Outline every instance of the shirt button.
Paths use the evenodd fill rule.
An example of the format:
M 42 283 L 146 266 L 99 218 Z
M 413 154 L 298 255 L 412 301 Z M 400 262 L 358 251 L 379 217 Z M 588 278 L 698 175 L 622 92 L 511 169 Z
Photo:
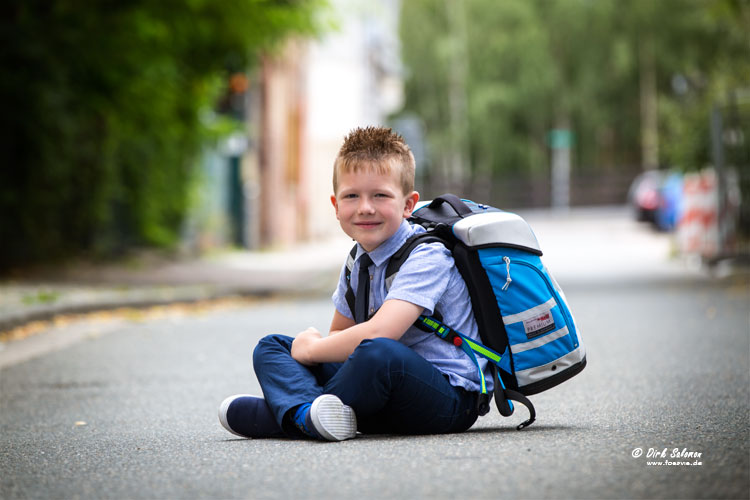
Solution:
M 369 278 L 372 282 L 373 279 L 373 275 L 370 275 Z
M 374 308 L 370 308 L 370 314 L 374 313 Z

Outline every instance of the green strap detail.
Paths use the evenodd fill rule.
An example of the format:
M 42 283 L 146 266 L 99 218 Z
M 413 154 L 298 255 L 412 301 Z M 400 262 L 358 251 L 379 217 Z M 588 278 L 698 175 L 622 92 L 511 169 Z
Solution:
M 464 351 L 472 360 L 477 367 L 479 374 L 480 378 L 481 392 L 483 394 L 487 394 L 485 377 L 482 370 L 480 369 L 478 361 L 471 347 L 469 347 L 468 343 L 464 341 L 461 346 Z M 467 338 L 461 334 L 457 334 L 463 339 Z
M 479 355 L 498 365 L 499 365 L 502 355 L 483 345 L 469 338 L 463 334 L 451 328 L 432 317 L 420 316 L 417 320 L 427 327 L 444 340 L 452 332 L 462 339 L 461 348 L 470 358 L 477 367 L 480 377 L 482 394 L 486 394 L 486 383 L 483 371 L 480 368 L 476 355 Z
M 472 350 L 483 357 L 495 363 L 495 364 L 499 364 L 502 356 L 494 351 L 462 335 L 461 336 L 464 340 L 464 342 L 468 343 Z
M 418 319 L 422 324 L 432 330 L 435 334 L 444 339 L 448 336 L 448 334 L 452 331 L 462 338 L 464 342 L 469 344 L 470 349 L 475 353 L 498 365 L 499 365 L 502 355 L 478 342 L 474 341 L 460 332 L 451 329 L 451 328 L 432 317 L 420 316 Z
M 502 355 L 478 342 L 471 339 L 459 332 L 451 329 L 436 319 L 431 317 L 420 316 L 417 320 L 429 328 L 437 335 L 444 339 L 452 332 L 462 339 L 461 348 L 471 359 L 477 367 L 480 377 L 481 393 L 487 395 L 485 378 L 483 372 L 480 368 L 476 355 L 477 354 L 496 364 L 498 371 Z M 496 384 L 495 393 L 496 398 L 502 397 L 506 399 L 510 410 L 509 414 L 513 413 L 514 406 L 512 401 L 507 395 L 505 386 L 498 372 L 495 372 L 495 377 L 494 379 Z M 525 403 L 519 399 L 517 400 L 529 408 L 531 416 L 530 420 L 520 425 L 519 430 L 534 421 L 534 412 L 533 407 L 527 399 Z M 496 386 L 499 385 L 501 390 Z
M 433 318 L 422 316 L 420 316 L 419 319 L 423 324 L 431 329 L 440 336 L 439 330 L 442 325 L 441 323 L 437 321 Z M 444 339 L 445 334 L 441 335 Z

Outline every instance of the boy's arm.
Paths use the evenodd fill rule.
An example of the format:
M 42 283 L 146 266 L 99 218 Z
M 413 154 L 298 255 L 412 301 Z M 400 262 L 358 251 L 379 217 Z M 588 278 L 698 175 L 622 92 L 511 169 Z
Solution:
M 376 314 L 369 320 L 363 323 L 356 324 L 350 319 L 336 312 L 331 327 L 331 334 L 327 337 L 321 337 L 319 333 L 310 329 L 300 333 L 295 339 L 292 345 L 292 357 L 300 363 L 308 365 L 323 362 L 343 362 L 351 355 L 358 345 L 365 339 L 382 337 L 398 340 L 423 312 L 424 308 L 407 301 L 391 299 L 385 301 Z
M 357 324 L 353 319 L 346 316 L 340 313 L 338 309 L 334 309 L 334 314 L 329 331 L 329 336 L 336 334 L 353 326 Z

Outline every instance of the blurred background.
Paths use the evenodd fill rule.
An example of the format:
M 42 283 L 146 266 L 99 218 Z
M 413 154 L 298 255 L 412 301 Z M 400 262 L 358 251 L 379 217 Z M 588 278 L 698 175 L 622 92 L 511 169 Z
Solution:
M 404 136 L 416 155 L 419 187 L 423 200 L 450 191 L 503 208 L 602 206 L 630 204 L 634 218 L 675 234 L 678 250 L 710 262 L 750 254 L 750 3 L 745 0 L 408 0 L 144 1 L 92 2 L 7 0 L 1 8 L 0 93 L 3 97 L 0 184 L 0 271 L 13 274 L 35 266 L 84 258 L 108 262 L 148 248 L 191 257 L 222 249 L 278 249 L 331 237 L 340 232 L 330 206 L 332 162 L 346 134 L 356 126 L 388 125 Z
M 483 498 L 499 489 L 510 498 L 746 498 L 750 487 L 750 46 L 750 0 L 2 0 L 0 15 L 0 498 Z M 462 437 L 381 438 L 335 448 L 234 439 L 216 422 L 216 409 L 227 394 L 261 394 L 247 355 L 262 335 L 330 325 L 331 296 L 351 242 L 342 234 L 329 201 L 333 160 L 346 135 L 356 126 L 389 125 L 404 136 L 417 157 L 417 186 L 424 200 L 449 192 L 521 214 L 535 230 L 548 265 L 565 291 L 585 341 L 589 365 L 579 377 L 534 399 L 541 420 L 524 433 L 513 430 L 526 413 L 507 421 L 494 411 Z M 702 467 L 650 467 L 630 452 L 670 447 L 704 454 Z M 499 483 L 495 474 L 461 474 L 465 465 L 515 472 Z

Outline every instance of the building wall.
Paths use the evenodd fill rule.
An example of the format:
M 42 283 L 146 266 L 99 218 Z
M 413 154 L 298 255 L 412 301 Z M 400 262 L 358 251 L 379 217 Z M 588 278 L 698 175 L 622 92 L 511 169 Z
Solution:
M 340 232 L 330 201 L 333 162 L 346 134 L 358 126 L 385 125 L 387 114 L 401 107 L 402 91 L 397 31 L 399 1 L 383 0 L 379 2 L 334 2 L 340 28 L 314 41 L 292 41 L 278 56 L 264 60 L 261 75 L 261 115 L 258 133 L 260 140 L 258 169 L 260 180 L 260 215 L 259 247 L 287 246 L 294 243 L 338 236 Z
M 230 76 L 227 93 L 216 111 L 244 121 L 245 130 L 231 136 L 205 153 L 202 166 L 203 178 L 197 190 L 197 203 L 185 224 L 183 247 L 200 253 L 219 247 L 238 246 L 250 249 L 277 249 L 304 242 L 342 236 L 330 201 L 333 162 L 345 136 L 355 127 L 386 124 L 386 116 L 402 107 L 403 96 L 397 27 L 400 0 L 332 0 L 338 29 L 313 40 L 291 40 L 284 47 L 263 59 L 261 65 L 248 75 L 238 74 Z
M 261 88 L 261 109 L 259 138 L 260 206 L 260 244 L 264 247 L 286 246 L 304 237 L 305 206 L 301 205 L 299 195 L 301 171 L 306 167 L 302 164 L 301 151 L 301 139 L 304 133 L 302 119 L 304 102 L 302 71 L 305 48 L 298 43 L 290 43 L 279 57 L 264 59 L 262 67 Z

